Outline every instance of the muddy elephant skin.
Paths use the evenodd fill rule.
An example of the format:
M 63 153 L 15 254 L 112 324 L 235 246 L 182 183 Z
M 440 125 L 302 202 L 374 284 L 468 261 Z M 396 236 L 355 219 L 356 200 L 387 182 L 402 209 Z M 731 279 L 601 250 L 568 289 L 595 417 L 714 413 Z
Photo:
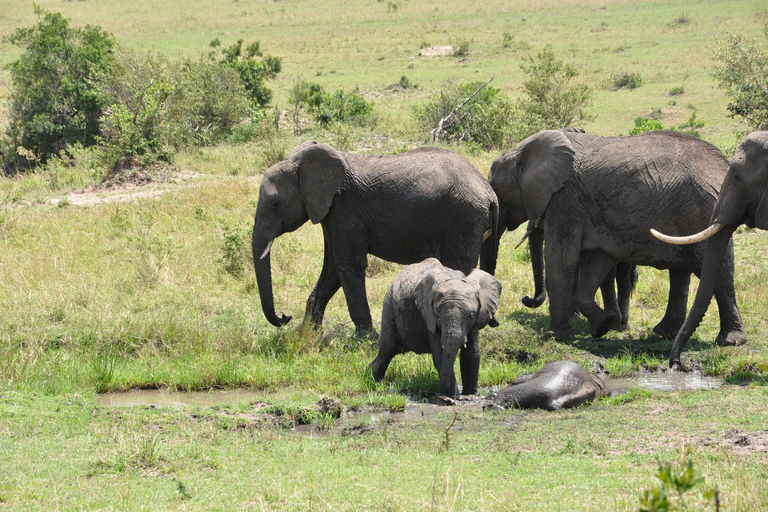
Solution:
M 369 366 L 376 381 L 382 380 L 389 364 L 395 355 L 411 351 L 419 354 L 430 353 L 439 376 L 438 394 L 450 397 L 457 395 L 457 386 L 453 365 L 459 352 L 463 395 L 471 395 L 477 392 L 480 355 L 478 332 L 487 325 L 496 326 L 495 314 L 498 307 L 501 291 L 501 283 L 486 272 L 474 268 L 466 277 L 463 272 L 445 267 L 436 258 L 429 258 L 420 263 L 407 266 L 396 276 L 385 296 L 382 312 L 382 323 L 378 354 Z
M 539 408 L 552 411 L 576 406 L 593 401 L 604 393 L 605 385 L 601 378 L 590 373 L 578 364 L 572 361 L 563 360 L 550 363 L 535 374 L 521 376 L 490 398 L 485 408 L 498 409 L 518 408 L 525 409 Z

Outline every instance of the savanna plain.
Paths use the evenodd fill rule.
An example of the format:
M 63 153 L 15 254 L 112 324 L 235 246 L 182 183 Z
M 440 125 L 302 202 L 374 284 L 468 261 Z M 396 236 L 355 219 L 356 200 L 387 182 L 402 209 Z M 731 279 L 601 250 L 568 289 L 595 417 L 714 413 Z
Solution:
M 768 510 L 768 388 L 764 385 L 768 367 L 768 235 L 742 226 L 734 236 L 737 296 L 749 343 L 738 347 L 716 347 L 717 305 L 713 303 L 682 357 L 689 367 L 726 382 L 718 389 L 666 392 L 637 388 L 567 411 L 487 411 L 460 404 L 409 415 L 398 412 L 434 402 L 438 378 L 429 356 L 397 355 L 383 383 L 374 383 L 366 367 L 376 354 L 376 340 L 357 339 L 341 292 L 331 302 L 321 331 L 300 325 L 306 301 L 321 269 L 323 245 L 321 228 L 310 223 L 274 241 L 272 261 L 276 309 L 295 318 L 278 330 L 263 319 L 251 265 L 250 234 L 262 174 L 273 160 L 307 138 L 327 142 L 341 149 L 382 155 L 434 143 L 415 121 L 414 109 L 434 97 L 447 82 L 488 81 L 514 98 L 522 92 L 524 58 L 549 46 L 556 56 L 577 67 L 594 91 L 587 131 L 602 135 L 628 135 L 636 117 L 652 115 L 667 125 L 679 125 L 696 113 L 701 137 L 728 152 L 749 128 L 727 114 L 728 99 L 711 75 L 715 43 L 729 32 L 762 38 L 768 5 L 758 0 L 664 1 L 637 0 L 491 1 L 197 0 L 183 3 L 148 0 L 59 2 L 40 0 L 37 5 L 68 17 L 73 25 L 97 24 L 126 46 L 173 55 L 206 53 L 210 41 L 259 40 L 265 52 L 282 58 L 282 72 L 269 83 L 281 126 L 268 140 L 199 147 L 175 155 L 171 166 L 143 171 L 122 182 L 90 179 L 98 170 L 66 167 L 0 178 L 0 509 L 213 510 L 638 510 L 642 494 L 660 487 L 659 466 L 693 467 L 700 478 L 689 492 L 669 496 L 681 510 Z M 480 385 L 484 394 L 551 361 L 568 358 L 610 378 L 665 372 L 672 340 L 655 338 L 652 329 L 667 305 L 667 273 L 643 267 L 631 301 L 629 330 L 593 340 L 586 320 L 574 317 L 575 340 L 561 343 L 547 337 L 548 308 L 526 309 L 519 300 L 533 288 L 527 248 L 513 249 L 523 229 L 503 237 L 496 274 L 503 284 L 498 328 L 481 331 Z M 318 82 L 328 89 L 355 90 L 374 105 L 374 120 L 364 126 L 336 124 L 324 129 L 305 120 L 302 135 L 293 133 L 288 92 L 297 80 Z M 164 407 L 102 405 L 100 394 L 163 388 L 185 391 L 247 390 L 215 405 Z M 370 257 L 366 284 L 374 324 L 380 321 L 383 296 L 400 266 Z M 0 36 L 36 22 L 30 2 L 4 0 L 0 13 Z M 445 146 L 466 156 L 485 175 L 498 152 L 462 143 Z M 612 75 L 640 73 L 643 85 L 633 89 L 611 87 Z M 462 46 L 464 55 L 418 55 L 425 47 Z M 0 41 L 0 64 L 18 59 L 19 48 Z M 5 71 L 0 99 L 7 98 L 10 85 Z M 395 87 L 405 75 L 413 87 Z

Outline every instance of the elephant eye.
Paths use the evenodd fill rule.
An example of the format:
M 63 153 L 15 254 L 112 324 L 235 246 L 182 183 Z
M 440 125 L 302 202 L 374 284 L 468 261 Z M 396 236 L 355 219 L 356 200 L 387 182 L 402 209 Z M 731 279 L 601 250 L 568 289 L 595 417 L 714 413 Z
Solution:
M 277 211 L 277 210 L 279 206 L 279 202 L 275 201 L 272 205 L 272 207 L 273 211 Z

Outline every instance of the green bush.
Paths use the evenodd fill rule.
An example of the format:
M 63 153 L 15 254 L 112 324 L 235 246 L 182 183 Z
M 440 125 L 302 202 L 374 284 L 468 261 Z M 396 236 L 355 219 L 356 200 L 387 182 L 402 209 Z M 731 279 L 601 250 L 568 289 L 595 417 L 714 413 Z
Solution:
M 650 131 L 663 130 L 665 129 L 661 121 L 655 119 L 651 119 L 646 117 L 637 117 L 634 121 L 634 128 L 628 133 L 631 135 L 636 135 L 648 132 Z
M 128 164 L 145 165 L 156 160 L 168 160 L 176 150 L 184 147 L 214 143 L 230 135 L 235 125 L 249 114 L 250 101 L 238 74 L 231 68 L 206 58 L 173 60 L 160 55 L 145 54 L 123 51 L 101 81 L 100 93 L 107 107 L 102 118 L 101 140 L 109 164 L 119 167 Z
M 440 138 L 449 142 L 461 141 L 474 143 L 485 149 L 499 149 L 510 145 L 527 135 L 528 128 L 522 121 L 522 116 L 514 102 L 497 88 L 486 86 L 460 111 L 450 121 L 444 122 Z M 432 100 L 421 106 L 416 107 L 414 112 L 419 127 L 426 132 L 431 132 L 438 127 L 439 123 L 483 85 L 481 81 L 458 85 L 448 81 L 441 89 L 440 93 Z
M 640 73 L 621 72 L 612 76 L 610 80 L 612 89 L 616 90 L 624 88 L 633 89 L 640 87 L 643 81 Z
M 260 42 L 256 40 L 243 49 L 244 40 L 240 39 L 235 43 L 221 50 L 221 56 L 217 59 L 215 53 L 211 54 L 212 60 L 231 68 L 237 72 L 245 89 L 253 102 L 264 108 L 271 100 L 272 92 L 263 84 L 267 80 L 274 79 L 281 70 L 281 59 L 268 55 L 264 56 L 260 49 Z M 218 38 L 209 43 L 212 48 L 217 48 L 222 44 Z
M 595 118 L 588 110 L 592 103 L 592 90 L 588 85 L 579 80 L 580 72 L 574 67 L 557 59 L 551 49 L 546 48 L 536 55 L 527 57 L 521 65 L 522 70 L 529 76 L 523 84 L 524 94 L 518 103 L 531 133 L 544 129 L 558 129 L 591 121 Z
M 357 124 L 363 124 L 369 120 L 373 112 L 373 104 L 362 97 L 357 89 L 348 93 L 340 89 L 331 94 L 326 92 L 321 84 L 303 81 L 298 81 L 293 86 L 290 92 L 290 101 L 295 107 L 294 122 L 298 124 L 298 110 L 303 107 L 312 115 L 320 126 L 327 128 L 333 123 L 351 122 Z
M 45 162 L 52 156 L 57 154 L 70 143 L 94 144 L 99 133 L 99 121 L 104 106 L 96 92 L 96 77 L 108 67 L 114 58 L 115 42 L 113 37 L 96 26 L 87 25 L 82 28 L 72 28 L 61 14 L 48 12 L 36 6 L 37 23 L 31 27 L 18 29 L 3 40 L 24 50 L 20 57 L 8 66 L 13 85 L 9 98 L 9 128 L 2 151 L 3 167 L 10 172 Z
M 725 39 L 717 42 L 715 53 L 715 58 L 721 64 L 713 69 L 713 76 L 718 82 L 719 87 L 725 90 L 731 101 L 727 107 L 731 117 L 740 117 L 746 121 L 753 130 L 768 130 L 768 53 L 754 40 L 749 42 L 742 36 L 728 33 Z M 768 25 L 764 31 L 768 38 Z

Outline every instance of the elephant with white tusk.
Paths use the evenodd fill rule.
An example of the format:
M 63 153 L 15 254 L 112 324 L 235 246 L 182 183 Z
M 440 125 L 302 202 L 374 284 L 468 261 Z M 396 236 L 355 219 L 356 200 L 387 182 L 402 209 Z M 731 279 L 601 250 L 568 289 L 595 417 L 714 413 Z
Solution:
M 651 235 L 650 228 L 654 227 L 674 233 L 706 227 L 728 169 L 728 160 L 720 150 L 705 141 L 678 132 L 658 131 L 627 137 L 602 137 L 589 134 L 548 130 L 533 135 L 493 160 L 488 180 L 499 198 L 499 238 L 505 228 L 514 229 L 527 220 L 533 236 L 537 229 L 543 234 L 545 245 L 546 286 L 550 301 L 550 329 L 558 339 L 569 339 L 574 335 L 569 323 L 574 303 L 590 322 L 593 334 L 605 333 L 606 325 L 615 322 L 615 314 L 599 307 L 594 300 L 596 290 L 618 262 L 670 270 L 670 295 L 666 315 L 654 330 L 678 333 L 675 348 L 686 342 L 692 331 L 681 328 L 685 320 L 690 272 L 701 276 L 706 251 L 700 246 L 675 246 L 662 243 Z M 719 275 L 713 289 L 719 306 L 720 330 L 715 342 L 722 345 L 742 344 L 746 338 L 734 291 L 733 246 L 726 240 L 723 247 L 724 256 L 717 264 Z M 673 365 L 680 354 L 673 349 L 669 362 Z
M 650 230 L 657 238 L 671 244 L 684 245 L 705 242 L 699 245 L 704 252 L 704 260 L 700 278 L 700 284 L 690 311 L 673 345 L 670 361 L 679 363 L 680 354 L 688 339 L 699 325 L 708 307 L 712 297 L 722 285 L 722 281 L 728 277 L 721 274 L 723 266 L 733 265 L 733 259 L 731 237 L 736 228 L 741 224 L 762 229 L 768 229 L 768 131 L 750 133 L 738 147 L 730 164 L 718 198 L 712 211 L 708 227 L 694 235 L 676 237 L 665 235 L 654 229 Z M 744 339 L 735 339 L 733 344 L 742 343 Z

